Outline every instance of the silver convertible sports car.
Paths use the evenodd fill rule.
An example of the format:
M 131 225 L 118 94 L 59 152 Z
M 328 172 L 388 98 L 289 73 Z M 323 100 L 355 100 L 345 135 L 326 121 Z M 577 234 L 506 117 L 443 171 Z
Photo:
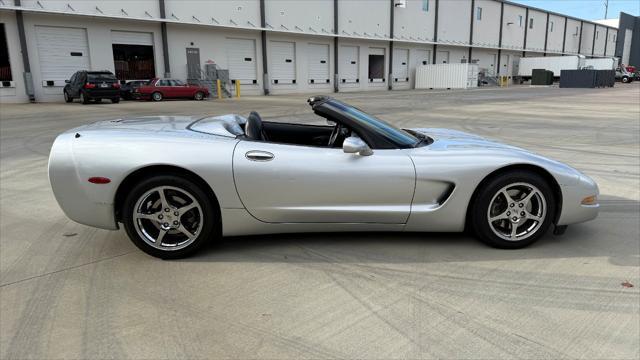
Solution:
M 329 122 L 324 126 L 262 121 L 258 113 L 252 112 L 247 118 L 237 115 L 198 118 L 169 116 L 108 120 L 80 127 L 61 134 L 54 142 L 49 159 L 49 177 L 56 199 L 68 217 L 80 223 L 99 228 L 117 230 L 122 223 L 132 241 L 143 251 L 160 258 L 179 258 L 192 253 L 208 242 L 221 236 L 295 232 L 350 231 L 470 232 L 486 243 L 497 248 L 521 248 L 539 239 L 553 225 L 560 235 L 568 225 L 596 218 L 598 211 L 598 187 L 591 178 L 568 166 L 516 147 L 505 145 L 471 134 L 445 129 L 399 129 L 354 107 L 327 96 L 316 96 L 308 100 L 313 112 Z

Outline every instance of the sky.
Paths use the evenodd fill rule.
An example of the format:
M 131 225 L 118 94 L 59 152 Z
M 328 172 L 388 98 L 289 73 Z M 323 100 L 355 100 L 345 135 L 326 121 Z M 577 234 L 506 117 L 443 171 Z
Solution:
M 595 20 L 604 19 L 605 11 L 604 4 L 606 0 L 510 0 L 514 2 L 555 12 L 564 14 L 587 20 Z M 608 19 L 619 18 L 620 11 L 636 16 L 640 16 L 640 0 L 609 0 Z

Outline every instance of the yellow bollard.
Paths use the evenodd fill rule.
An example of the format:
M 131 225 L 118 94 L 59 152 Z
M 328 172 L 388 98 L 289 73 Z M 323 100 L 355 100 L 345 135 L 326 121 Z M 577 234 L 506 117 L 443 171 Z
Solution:
M 235 80 L 235 89 L 236 97 L 239 98 L 241 93 L 241 87 L 240 82 L 239 80 Z
M 216 82 L 217 95 L 218 99 L 222 99 L 222 93 L 221 84 L 221 80 L 219 79 L 217 79 Z

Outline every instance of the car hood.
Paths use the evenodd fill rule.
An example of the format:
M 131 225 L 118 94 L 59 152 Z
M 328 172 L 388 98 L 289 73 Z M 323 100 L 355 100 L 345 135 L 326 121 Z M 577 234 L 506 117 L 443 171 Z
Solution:
M 477 162 L 486 161 L 495 162 L 495 166 L 506 166 L 512 164 L 531 164 L 540 166 L 548 171 L 557 179 L 560 184 L 575 184 L 578 180 L 580 176 L 586 176 L 570 166 L 561 162 L 557 161 L 515 146 L 505 144 L 485 138 L 481 136 L 455 130 L 436 128 L 421 128 L 412 130 L 425 134 L 435 141 L 430 145 L 419 149 L 411 156 L 416 157 L 423 156 L 432 151 L 445 151 L 449 152 L 462 151 L 466 151 L 477 158 Z
M 508 149 L 520 151 L 530 152 L 521 148 L 505 144 L 477 135 L 455 130 L 440 128 L 417 128 L 412 130 L 427 135 L 435 141 L 430 147 L 432 150 L 441 149 L 447 149 L 451 150 L 456 149 L 470 149 L 474 148 L 495 149 Z

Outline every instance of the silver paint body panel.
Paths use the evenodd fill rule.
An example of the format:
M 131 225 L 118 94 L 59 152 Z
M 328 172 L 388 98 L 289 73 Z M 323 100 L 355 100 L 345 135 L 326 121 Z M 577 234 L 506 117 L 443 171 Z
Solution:
M 413 149 L 377 150 L 370 156 L 343 153 L 342 149 L 291 145 L 249 141 L 235 135 L 237 130 L 232 121 L 242 122 L 244 118 L 232 114 L 197 122 L 197 117 L 149 117 L 133 119 L 104 121 L 70 130 L 60 135 L 53 144 L 49 162 L 49 175 L 52 188 L 58 203 L 69 218 L 85 225 L 112 230 L 117 229 L 114 205 L 116 191 L 125 178 L 136 170 L 155 165 L 173 166 L 193 172 L 202 178 L 213 190 L 220 203 L 224 235 L 240 235 L 293 232 L 340 231 L 460 231 L 464 229 L 467 210 L 473 192 L 486 176 L 505 166 L 523 164 L 538 166 L 549 172 L 559 184 L 563 197 L 557 225 L 565 225 L 589 220 L 597 216 L 598 206 L 584 206 L 579 203 L 584 197 L 598 194 L 597 185 L 589 177 L 566 165 L 512 146 L 505 145 L 463 132 L 443 129 L 414 129 L 430 136 L 435 141 L 430 145 Z M 86 180 L 95 176 L 111 178 L 110 184 L 92 184 Z M 269 153 L 272 159 L 258 157 L 258 161 L 249 160 L 248 152 Z

